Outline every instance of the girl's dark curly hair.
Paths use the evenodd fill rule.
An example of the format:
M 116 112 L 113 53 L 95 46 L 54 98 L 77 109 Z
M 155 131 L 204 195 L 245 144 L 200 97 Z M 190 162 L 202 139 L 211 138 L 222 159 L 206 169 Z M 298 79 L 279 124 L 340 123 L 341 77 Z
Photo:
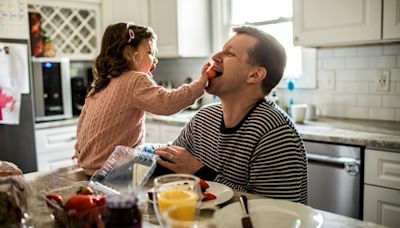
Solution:
M 151 39 L 156 40 L 157 38 L 153 30 L 149 27 L 144 27 L 126 23 L 117 23 L 108 26 L 104 33 L 101 46 L 101 51 L 94 61 L 93 70 L 94 79 L 89 90 L 88 96 L 92 96 L 106 87 L 110 82 L 112 78 L 116 78 L 126 71 L 133 69 L 134 65 L 132 61 L 133 57 L 137 53 L 137 48 L 142 41 L 146 39 Z M 134 32 L 135 39 L 130 39 L 129 28 Z

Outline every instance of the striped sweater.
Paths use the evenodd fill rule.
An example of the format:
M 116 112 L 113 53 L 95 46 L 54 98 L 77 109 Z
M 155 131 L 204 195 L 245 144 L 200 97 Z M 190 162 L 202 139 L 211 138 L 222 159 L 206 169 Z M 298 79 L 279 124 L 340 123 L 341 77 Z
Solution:
M 225 128 L 223 120 L 223 112 L 220 104 L 207 106 L 199 111 L 186 126 L 178 138 L 174 141 L 174 145 L 184 147 L 206 166 L 194 174 L 201 178 L 222 183 L 237 191 L 248 192 L 272 198 L 288 200 L 307 204 L 307 160 L 303 142 L 289 117 L 271 101 L 262 99 L 252 108 L 238 125 L 232 128 Z

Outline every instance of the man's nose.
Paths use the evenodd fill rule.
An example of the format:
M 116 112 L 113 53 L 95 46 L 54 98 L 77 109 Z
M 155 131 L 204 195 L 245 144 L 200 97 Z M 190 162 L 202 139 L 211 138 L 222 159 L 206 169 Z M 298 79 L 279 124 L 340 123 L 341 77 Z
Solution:
M 222 61 L 222 57 L 221 52 L 217 52 L 219 53 L 215 53 L 212 57 L 212 60 L 216 62 L 221 63 Z

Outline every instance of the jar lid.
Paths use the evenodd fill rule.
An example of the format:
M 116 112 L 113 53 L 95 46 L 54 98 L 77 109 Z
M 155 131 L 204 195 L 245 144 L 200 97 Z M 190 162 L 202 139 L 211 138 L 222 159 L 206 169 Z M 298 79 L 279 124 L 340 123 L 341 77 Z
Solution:
M 131 208 L 137 205 L 137 197 L 136 192 L 132 192 L 128 193 L 124 193 L 111 195 L 107 196 L 107 204 L 108 208 L 113 209 L 122 209 Z

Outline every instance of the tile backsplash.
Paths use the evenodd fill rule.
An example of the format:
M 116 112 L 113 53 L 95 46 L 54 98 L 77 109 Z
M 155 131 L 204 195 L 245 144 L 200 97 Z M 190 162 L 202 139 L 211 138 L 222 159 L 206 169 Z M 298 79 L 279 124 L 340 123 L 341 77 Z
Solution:
M 317 54 L 317 89 L 295 89 L 293 95 L 294 103 L 309 103 L 314 104 L 320 109 L 320 115 L 332 117 L 362 119 L 379 120 L 400 121 L 400 44 L 388 44 L 383 45 L 356 47 L 326 48 L 319 48 Z M 377 77 L 382 71 L 386 71 L 390 73 L 388 91 L 381 91 L 377 90 Z M 290 96 L 288 91 L 284 89 L 276 89 L 281 102 L 287 104 Z

